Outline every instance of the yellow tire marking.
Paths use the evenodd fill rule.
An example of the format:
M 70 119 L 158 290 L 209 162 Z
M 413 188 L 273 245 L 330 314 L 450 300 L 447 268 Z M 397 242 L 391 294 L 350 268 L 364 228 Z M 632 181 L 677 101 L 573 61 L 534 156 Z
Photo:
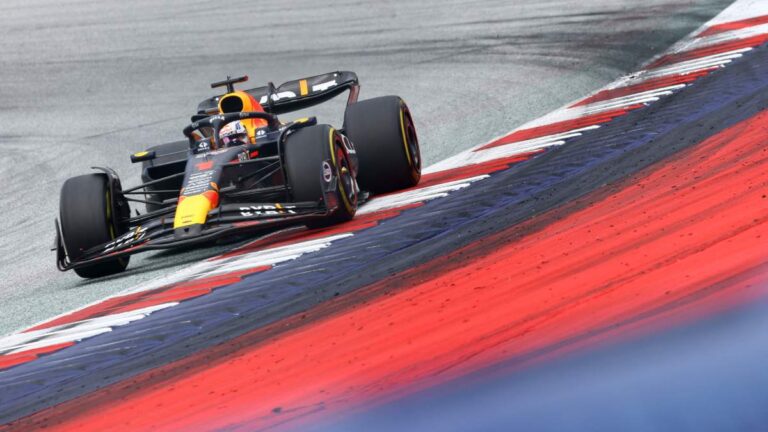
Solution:
M 348 200 L 344 185 L 341 178 L 341 171 L 338 167 L 335 156 L 335 140 L 333 139 L 335 131 L 335 129 L 331 127 L 329 131 L 329 141 L 330 149 L 333 165 L 337 169 L 337 173 L 339 188 L 341 192 L 342 199 L 348 212 L 352 213 L 353 209 L 351 204 Z
M 399 113 L 400 117 L 400 121 L 401 131 L 403 142 L 405 152 L 409 166 L 413 168 L 413 164 L 409 148 L 407 142 L 404 126 L 404 111 L 400 105 Z

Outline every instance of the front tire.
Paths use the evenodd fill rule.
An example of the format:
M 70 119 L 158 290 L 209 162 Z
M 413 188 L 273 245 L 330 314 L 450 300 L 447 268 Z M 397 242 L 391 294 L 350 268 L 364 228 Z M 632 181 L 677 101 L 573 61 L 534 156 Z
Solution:
M 387 193 L 415 186 L 421 178 L 421 156 L 415 128 L 409 109 L 403 100 L 397 96 L 384 96 L 358 102 L 346 107 L 344 126 L 346 136 L 351 140 L 356 149 L 359 162 L 359 172 L 357 178 L 361 188 L 376 194 Z
M 109 242 L 122 234 L 114 218 L 120 215 L 114 215 L 111 193 L 108 184 L 108 179 L 105 174 L 97 173 L 70 178 L 63 185 L 60 198 L 60 215 L 62 235 L 66 253 L 71 261 L 79 259 L 85 251 L 95 246 Z M 123 272 L 128 264 L 130 258 L 126 256 L 74 269 L 75 273 L 84 278 L 94 278 Z
M 328 161 L 332 162 L 329 167 L 338 180 L 336 194 L 339 204 L 335 212 L 326 219 L 306 223 L 311 227 L 327 226 L 351 220 L 355 215 L 357 208 L 357 188 L 353 176 L 348 155 L 344 149 L 342 138 L 334 128 L 328 125 L 315 125 L 299 129 L 288 136 L 284 148 L 284 160 L 288 183 L 295 201 L 318 201 L 323 198 L 323 165 Z

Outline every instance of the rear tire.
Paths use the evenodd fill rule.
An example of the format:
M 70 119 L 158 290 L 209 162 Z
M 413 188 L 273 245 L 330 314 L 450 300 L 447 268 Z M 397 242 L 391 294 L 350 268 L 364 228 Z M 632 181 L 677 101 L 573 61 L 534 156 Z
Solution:
M 68 179 L 63 185 L 60 200 L 60 215 L 62 236 L 66 252 L 70 260 L 74 261 L 80 258 L 85 251 L 95 246 L 108 242 L 125 232 L 120 232 L 113 220 L 112 205 L 107 175 L 99 173 L 79 176 Z M 127 256 L 74 269 L 75 273 L 84 278 L 95 278 L 122 272 L 128 265 L 129 257 Z
M 357 192 L 352 174 L 348 157 L 344 149 L 342 138 L 335 129 L 328 125 L 314 125 L 297 130 L 288 136 L 284 148 L 284 157 L 287 181 L 291 188 L 294 201 L 318 201 L 323 198 L 322 164 L 330 159 L 336 177 L 339 181 L 336 193 L 339 205 L 336 211 L 326 219 L 313 221 L 306 224 L 311 227 L 326 226 L 351 220 L 354 216 L 357 209 Z
M 421 159 L 418 140 L 414 124 L 407 106 L 399 96 L 384 96 L 355 103 L 347 107 L 344 122 L 345 134 L 352 142 L 356 149 L 359 162 L 358 182 L 361 188 L 376 194 L 392 192 L 414 186 L 419 182 L 421 175 Z

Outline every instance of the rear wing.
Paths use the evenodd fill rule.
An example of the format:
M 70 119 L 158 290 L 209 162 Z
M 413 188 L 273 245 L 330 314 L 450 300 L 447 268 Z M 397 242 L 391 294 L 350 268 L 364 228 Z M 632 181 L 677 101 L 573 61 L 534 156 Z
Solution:
M 350 71 L 339 71 L 286 82 L 275 88 L 273 84 L 244 91 L 250 94 L 261 104 L 265 111 L 276 115 L 303 109 L 325 102 L 349 89 L 348 104 L 356 102 L 359 91 L 359 83 L 357 75 Z M 198 114 L 210 115 L 218 113 L 218 101 L 222 94 L 202 101 L 198 106 Z

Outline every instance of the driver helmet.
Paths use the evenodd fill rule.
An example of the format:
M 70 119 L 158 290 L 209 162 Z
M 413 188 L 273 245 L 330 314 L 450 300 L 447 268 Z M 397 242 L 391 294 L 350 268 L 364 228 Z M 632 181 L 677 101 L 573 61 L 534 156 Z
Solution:
M 227 124 L 220 130 L 219 137 L 223 146 L 242 145 L 246 144 L 249 142 L 246 128 L 244 126 L 241 121 L 238 120 Z

